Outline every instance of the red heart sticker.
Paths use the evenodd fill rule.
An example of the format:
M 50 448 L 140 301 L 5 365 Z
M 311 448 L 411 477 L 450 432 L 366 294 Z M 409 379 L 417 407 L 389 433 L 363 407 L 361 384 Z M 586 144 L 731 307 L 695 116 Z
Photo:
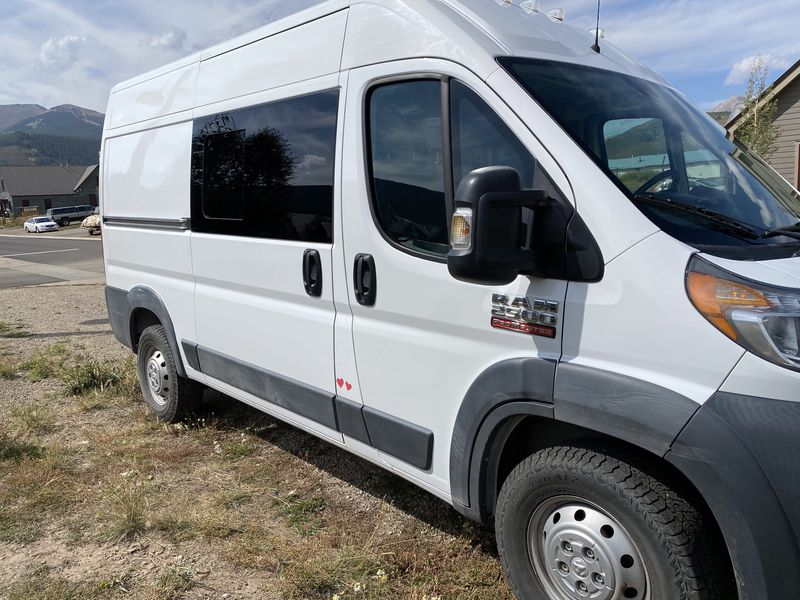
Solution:
M 347 391 L 350 391 L 352 388 L 352 384 L 350 382 L 346 382 L 346 387 Z
M 341 388 L 344 386 L 344 382 L 345 383 L 343 378 L 338 378 L 337 377 L 336 382 L 339 388 Z

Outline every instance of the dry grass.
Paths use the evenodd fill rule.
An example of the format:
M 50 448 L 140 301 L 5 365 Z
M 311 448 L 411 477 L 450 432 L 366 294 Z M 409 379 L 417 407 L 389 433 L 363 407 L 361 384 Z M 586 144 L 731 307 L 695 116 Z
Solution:
M 11 356 L 3 355 L 0 358 L 0 379 L 11 380 L 15 379 L 20 373 L 21 369 L 18 363 Z
M 32 336 L 31 332 L 27 331 L 24 325 L 18 323 L 16 324 L 12 324 L 4 321 L 0 321 L 0 338 L 12 339 L 27 338 Z
M 64 384 L 64 393 L 71 396 L 85 396 L 91 394 L 102 394 L 108 396 L 135 397 L 139 389 L 135 365 L 132 361 L 108 361 L 86 360 L 78 363 L 62 372 L 61 377 Z
M 493 550 L 490 533 L 466 522 L 445 504 L 392 475 L 221 395 L 209 393 L 191 421 L 175 425 L 160 424 L 147 413 L 141 400 L 132 360 L 83 361 L 72 347 L 61 368 L 48 371 L 48 380 L 24 385 L 40 386 L 43 393 L 0 409 L 0 461 L 0 562 L 32 547 L 54 545 L 11 580 L 4 580 L 0 569 L 0 597 L 15 600 L 129 598 L 136 600 L 218 597 L 248 580 L 251 586 L 233 597 L 253 598 L 371 600 L 380 598 L 498 600 L 511 599 Z M 88 575 L 70 574 L 60 568 L 77 556 L 100 555 Z M 42 375 L 63 351 L 52 347 L 30 356 Z M 52 397 L 52 378 L 62 381 L 62 396 Z M 111 548 L 121 549 L 122 561 L 105 558 Z M 205 571 L 187 560 L 211 563 Z M 4 550 L 7 543 L 23 544 L 22 549 Z
M 107 510 L 104 517 L 108 520 L 107 535 L 109 539 L 116 543 L 134 538 L 145 531 L 149 507 L 144 486 L 141 482 L 127 481 L 116 486 L 107 493 Z
M 51 345 L 47 348 L 38 352 L 30 359 L 22 364 L 21 368 L 27 372 L 27 376 L 30 381 L 35 382 L 57 377 L 63 369 L 66 361 L 70 354 L 69 350 L 65 344 L 61 343 L 57 343 Z
M 17 429 L 25 433 L 35 434 L 39 435 L 44 434 L 52 430 L 56 421 L 56 416 L 52 409 L 39 403 L 27 404 L 15 407 L 9 411 L 11 419 L 17 425 Z

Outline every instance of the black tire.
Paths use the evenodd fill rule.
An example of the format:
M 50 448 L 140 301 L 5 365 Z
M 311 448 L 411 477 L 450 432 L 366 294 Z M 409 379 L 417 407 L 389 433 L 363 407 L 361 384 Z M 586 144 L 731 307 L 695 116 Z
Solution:
M 70 224 L 70 220 L 67 218 L 63 218 L 59 221 L 59 225 L 63 227 L 65 227 L 69 225 Z
M 594 567 L 569 561 L 559 562 L 562 542 L 547 542 L 547 528 L 552 528 L 550 539 L 565 539 L 554 531 L 561 517 L 558 506 L 564 506 L 565 519 L 585 519 L 580 510 L 570 513 L 576 504 L 583 504 L 604 514 L 621 527 L 616 543 L 624 539 L 632 542 L 644 568 L 631 566 L 633 559 L 626 553 L 618 561 L 613 552 L 603 555 L 606 565 L 620 569 L 613 597 L 658 600 L 730 600 L 737 597 L 724 545 L 705 524 L 702 514 L 672 489 L 623 460 L 585 448 L 573 447 L 554 447 L 540 451 L 526 459 L 513 470 L 504 483 L 498 499 L 495 521 L 498 548 L 503 565 L 517 597 L 523 600 L 562 600 L 572 596 L 556 591 L 559 585 L 578 587 L 592 581 Z M 646 572 L 646 590 L 636 589 L 628 578 L 636 579 L 628 568 Z M 589 545 L 577 538 L 567 549 L 584 552 Z M 540 544 L 537 548 L 553 549 L 553 554 L 533 550 L 534 544 Z M 558 568 L 571 567 L 569 578 Z M 601 553 L 602 538 L 593 548 Z M 533 565 L 538 559 L 541 576 Z M 586 583 L 573 579 L 582 576 L 586 578 Z M 575 597 L 582 597 L 575 588 Z
M 140 336 L 138 349 L 137 364 L 140 387 L 145 400 L 150 408 L 160 421 L 170 423 L 178 421 L 187 414 L 194 405 L 202 390 L 200 383 L 178 376 L 175 360 L 164 329 L 161 325 L 154 325 L 145 329 Z M 153 368 L 157 363 L 160 368 L 158 372 L 159 390 L 155 391 L 149 382 L 148 375 L 148 368 Z

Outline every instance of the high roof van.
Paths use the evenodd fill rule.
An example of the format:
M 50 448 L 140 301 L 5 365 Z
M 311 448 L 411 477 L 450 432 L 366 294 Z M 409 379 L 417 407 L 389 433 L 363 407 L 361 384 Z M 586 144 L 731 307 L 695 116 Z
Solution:
M 518 598 L 557 600 L 787 599 L 799 597 L 800 569 L 800 195 L 759 157 L 735 141 L 663 79 L 604 40 L 566 24 L 558 12 L 542 13 L 536 3 L 507 0 L 332 0 L 116 86 L 110 95 L 102 145 L 101 183 L 108 310 L 116 337 L 136 353 L 143 395 L 159 420 L 171 421 L 190 411 L 200 385 L 214 388 L 404 477 L 496 531 L 500 557 Z

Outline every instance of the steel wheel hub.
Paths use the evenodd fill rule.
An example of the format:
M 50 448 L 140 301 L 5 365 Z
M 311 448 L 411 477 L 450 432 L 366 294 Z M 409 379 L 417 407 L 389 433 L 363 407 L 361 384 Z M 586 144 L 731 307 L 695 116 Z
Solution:
M 632 599 L 645 600 L 649 597 L 647 587 L 647 572 L 642 558 L 630 536 L 616 520 L 598 508 L 574 498 L 560 497 L 543 503 L 535 512 L 530 521 L 528 535 L 531 560 L 538 578 L 552 600 L 613 600 Z
M 146 377 L 150 393 L 153 400 L 159 405 L 164 405 L 167 401 L 169 389 L 169 374 L 166 361 L 162 353 L 157 350 L 153 352 L 146 365 Z

